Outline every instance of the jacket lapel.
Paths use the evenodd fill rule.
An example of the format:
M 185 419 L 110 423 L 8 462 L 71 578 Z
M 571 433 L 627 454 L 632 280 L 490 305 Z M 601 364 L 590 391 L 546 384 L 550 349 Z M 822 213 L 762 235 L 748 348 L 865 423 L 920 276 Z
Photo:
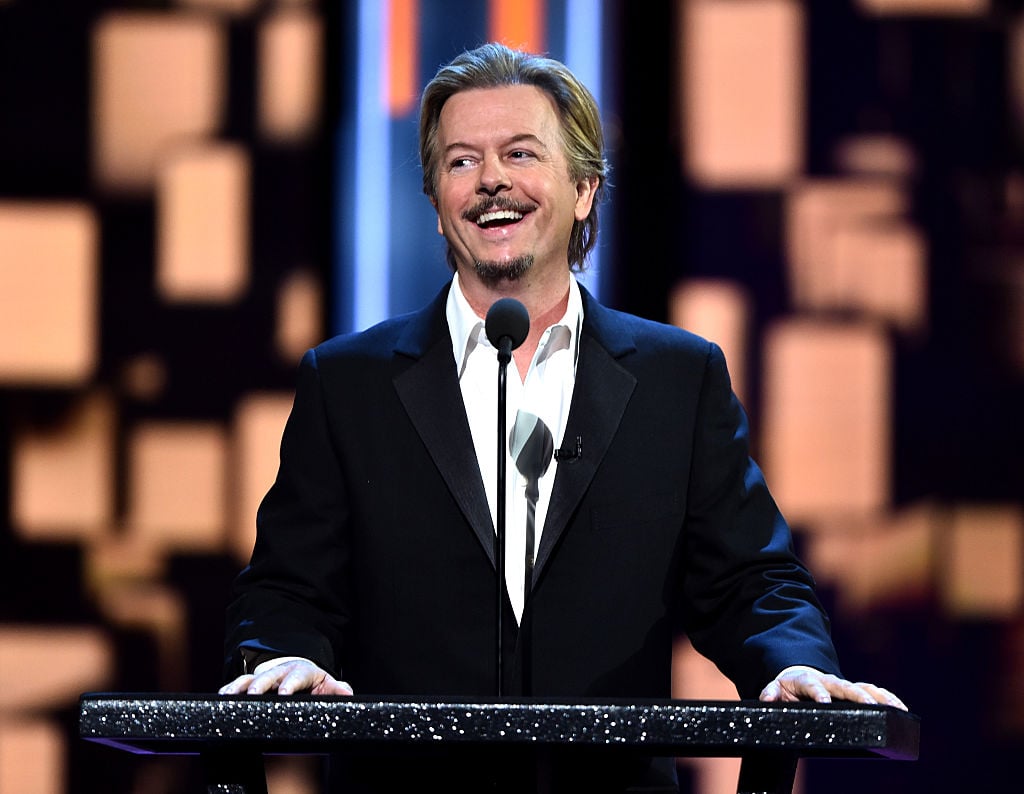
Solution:
M 448 487 L 494 566 L 494 527 L 466 415 L 462 400 L 445 313 L 446 288 L 428 307 L 412 316 L 395 347 L 396 356 L 413 361 L 396 374 L 394 383 L 398 396 Z M 614 312 L 602 307 L 582 288 L 585 317 L 574 393 L 564 439 L 582 438 L 582 457 L 559 463 L 538 552 L 534 576 L 538 579 L 608 450 L 636 384 L 636 378 L 616 360 L 636 350 L 631 335 Z
M 446 289 L 424 310 L 412 316 L 395 349 L 396 355 L 416 360 L 394 377 L 394 385 L 401 401 L 446 484 L 494 565 L 494 528 L 457 377 L 450 336 L 445 315 Z
M 538 579 L 591 482 L 615 435 L 636 384 L 636 377 L 616 360 L 635 350 L 632 337 L 613 312 L 603 307 L 581 288 L 584 302 L 584 328 L 580 341 L 581 346 L 572 401 L 563 444 L 580 437 L 582 444 L 582 456 L 577 459 L 559 462 L 536 561 L 534 580 Z

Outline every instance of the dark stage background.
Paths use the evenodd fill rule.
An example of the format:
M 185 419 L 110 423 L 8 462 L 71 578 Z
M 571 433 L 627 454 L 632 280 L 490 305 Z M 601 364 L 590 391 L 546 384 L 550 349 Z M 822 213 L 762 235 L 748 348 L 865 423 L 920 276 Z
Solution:
M 1009 791 L 1024 742 L 1024 17 L 1018 0 L 682 0 L 675 2 L 540 0 L 343 2 L 232 0 L 0 0 L 0 681 L 0 794 L 197 791 L 198 771 L 191 760 L 132 757 L 76 740 L 76 700 L 82 690 L 211 691 L 220 685 L 223 608 L 229 584 L 251 547 L 255 506 L 272 479 L 296 364 L 303 350 L 326 336 L 423 303 L 448 276 L 429 205 L 419 191 L 415 144 L 415 94 L 442 61 L 489 37 L 547 52 L 581 70 L 603 105 L 613 172 L 591 288 L 612 306 L 694 329 L 721 342 L 754 427 L 755 451 L 831 610 L 846 675 L 893 688 L 924 720 L 919 763 L 803 761 L 797 788 L 804 793 Z M 735 691 L 680 641 L 675 694 L 684 697 L 735 697 Z M 681 764 L 684 787 L 710 794 L 736 787 L 732 761 Z M 278 759 L 271 766 L 271 793 L 313 791 L 320 762 Z

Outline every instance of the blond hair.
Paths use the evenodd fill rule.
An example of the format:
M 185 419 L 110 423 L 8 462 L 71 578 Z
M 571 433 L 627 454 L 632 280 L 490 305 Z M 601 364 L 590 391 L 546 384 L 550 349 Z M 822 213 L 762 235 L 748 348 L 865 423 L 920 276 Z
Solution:
M 445 102 L 455 94 L 466 90 L 517 85 L 532 85 L 546 92 L 553 100 L 558 111 L 564 153 L 568 161 L 569 177 L 575 182 L 597 178 L 598 185 L 590 212 L 584 220 L 573 222 L 568 249 L 568 259 L 571 270 L 584 270 L 586 256 L 596 243 L 599 204 L 602 197 L 609 167 L 604 157 L 604 142 L 598 106 L 592 94 L 565 65 L 556 60 L 523 52 L 495 43 L 489 43 L 461 54 L 440 69 L 424 90 L 421 102 L 419 132 L 420 157 L 423 175 L 423 190 L 433 201 L 436 197 L 436 182 L 439 156 L 437 139 L 440 115 Z M 454 271 L 453 253 L 449 248 L 448 261 Z

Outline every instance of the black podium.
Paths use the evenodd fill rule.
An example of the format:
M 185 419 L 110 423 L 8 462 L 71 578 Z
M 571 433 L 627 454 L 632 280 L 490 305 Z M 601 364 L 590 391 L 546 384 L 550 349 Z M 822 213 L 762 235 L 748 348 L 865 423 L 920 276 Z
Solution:
M 533 748 L 546 754 L 576 752 L 583 748 L 609 753 L 629 751 L 655 756 L 718 756 L 742 758 L 739 793 L 790 792 L 799 757 L 852 757 L 915 760 L 918 756 L 920 721 L 916 716 L 890 707 L 837 703 L 766 704 L 755 701 L 685 701 L 677 700 L 554 702 L 514 699 L 488 700 L 452 699 L 446 700 L 392 699 L 297 696 L 223 697 L 208 695 L 85 693 L 80 700 L 80 737 L 136 754 L 203 755 L 210 793 L 266 794 L 262 754 L 318 754 L 341 751 L 385 753 L 428 752 L 435 747 L 487 747 L 492 750 Z

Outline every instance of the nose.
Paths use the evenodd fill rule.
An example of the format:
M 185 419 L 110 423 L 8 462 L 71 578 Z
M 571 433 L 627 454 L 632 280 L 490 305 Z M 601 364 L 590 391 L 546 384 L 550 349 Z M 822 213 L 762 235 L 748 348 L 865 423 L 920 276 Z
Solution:
M 499 157 L 495 156 L 489 156 L 482 161 L 479 172 L 478 192 L 493 196 L 504 190 L 510 189 L 511 185 L 510 178 Z

